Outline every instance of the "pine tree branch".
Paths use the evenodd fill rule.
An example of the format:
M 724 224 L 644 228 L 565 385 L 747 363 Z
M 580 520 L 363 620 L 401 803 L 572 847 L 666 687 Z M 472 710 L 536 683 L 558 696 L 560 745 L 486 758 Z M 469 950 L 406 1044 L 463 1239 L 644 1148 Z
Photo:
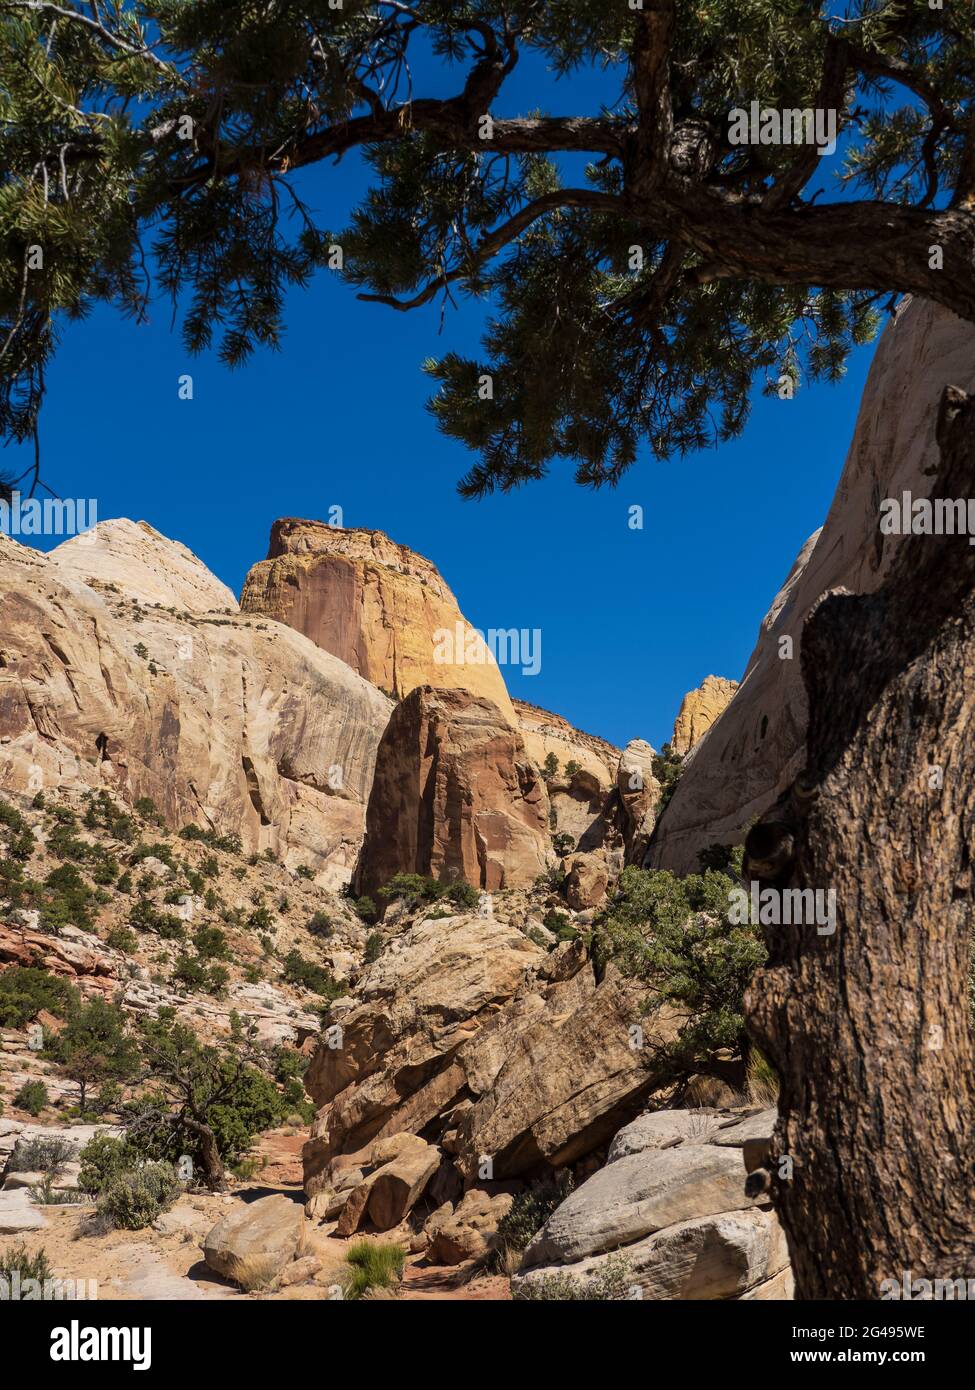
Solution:
M 592 190 L 578 189 L 565 189 L 540 196 L 528 204 L 506 222 L 486 235 L 473 250 L 471 258 L 466 264 L 433 279 L 411 300 L 405 301 L 390 295 L 361 293 L 356 296 L 360 301 L 381 303 L 404 312 L 420 307 L 430 301 L 439 290 L 458 280 L 469 278 L 474 269 L 492 258 L 533 223 L 553 210 L 564 207 L 575 207 L 621 214 L 624 205 L 619 198 Z

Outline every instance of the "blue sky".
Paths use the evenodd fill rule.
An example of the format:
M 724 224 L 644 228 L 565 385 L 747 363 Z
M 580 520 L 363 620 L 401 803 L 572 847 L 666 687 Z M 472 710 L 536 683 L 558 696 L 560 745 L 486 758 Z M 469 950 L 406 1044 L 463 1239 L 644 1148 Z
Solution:
M 231 374 L 211 355 L 189 360 L 170 324 L 170 307 L 160 299 L 147 326 L 128 323 L 106 308 L 65 331 L 42 421 L 45 476 L 62 496 L 97 498 L 98 515 L 140 518 L 187 545 L 238 594 L 249 565 L 264 557 L 271 523 L 277 516 L 327 517 L 330 505 L 341 505 L 346 525 L 378 528 L 434 560 L 475 626 L 542 629 L 542 672 L 531 678 L 506 669 L 511 694 L 559 712 L 579 727 L 618 743 L 644 736 L 657 746 L 669 736 L 681 697 L 710 673 L 740 678 L 759 625 L 802 543 L 824 518 L 843 465 L 872 348 L 856 352 L 843 385 L 804 388 L 792 402 L 757 398 L 746 434 L 731 445 L 665 464 L 643 459 L 614 491 L 591 492 L 572 483 L 572 463 L 555 464 L 547 481 L 479 502 L 461 502 L 453 488 L 472 460 L 461 446 L 440 436 L 424 407 L 432 385 L 419 369 L 423 359 L 449 349 L 474 352 L 484 311 L 464 302 L 441 323 L 436 303 L 409 315 L 357 302 L 353 291 L 323 270 L 309 290 L 292 295 L 283 351 L 255 355 L 247 367 Z M 545 105 L 551 111 L 595 111 L 607 92 L 605 80 L 589 73 L 552 85 L 536 63 L 523 62 L 494 112 L 501 115 Z M 355 155 L 307 173 L 302 190 L 328 227 L 341 227 L 364 179 Z M 177 381 L 187 371 L 194 377 L 194 400 L 178 400 Z M 644 529 L 628 529 L 628 508 L 644 507 Z M 456 79 L 438 72 L 431 93 L 454 90 Z

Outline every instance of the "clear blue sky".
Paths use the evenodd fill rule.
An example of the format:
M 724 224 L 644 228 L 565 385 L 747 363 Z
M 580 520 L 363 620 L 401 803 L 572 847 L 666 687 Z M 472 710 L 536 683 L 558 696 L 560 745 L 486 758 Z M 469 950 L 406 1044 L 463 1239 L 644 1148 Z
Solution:
M 212 356 L 189 360 L 160 300 L 148 325 L 137 326 L 102 308 L 83 324 L 66 327 L 42 422 L 45 476 L 63 497 L 96 497 L 99 517 L 140 518 L 187 545 L 238 594 L 249 565 L 265 556 L 270 525 L 277 516 L 326 517 L 331 504 L 342 505 L 346 525 L 378 528 L 434 560 L 458 597 L 466 618 L 480 628 L 541 628 L 543 669 L 535 678 L 506 670 L 511 694 L 557 711 L 581 728 L 620 744 L 639 735 L 658 745 L 669 737 L 681 696 L 710 673 L 740 678 L 759 625 L 801 545 L 825 517 L 845 457 L 872 348 L 857 352 L 843 385 L 808 387 L 789 402 L 759 398 L 744 437 L 728 446 L 664 465 L 645 458 L 614 491 L 591 492 L 573 484 L 571 463 L 555 464 L 549 480 L 480 502 L 461 502 L 453 487 L 472 461 L 461 446 L 441 437 L 423 407 L 432 386 L 419 370 L 423 358 L 448 350 L 474 351 L 483 315 L 479 305 L 448 312 L 442 333 L 438 304 L 407 315 L 356 301 L 353 291 L 323 270 L 309 290 L 292 296 L 283 352 L 257 354 L 246 368 L 231 374 Z M 524 61 L 493 111 L 501 116 L 543 105 L 553 112 L 595 111 L 608 92 L 604 79 L 585 74 L 554 86 L 535 63 Z M 305 175 L 303 190 L 327 227 L 340 228 L 363 183 L 362 165 L 352 154 L 338 166 L 320 166 Z M 457 79 L 439 71 L 423 93 L 454 91 Z M 187 371 L 194 377 L 195 400 L 178 400 L 177 378 Z M 644 506 L 644 530 L 628 530 L 628 507 Z

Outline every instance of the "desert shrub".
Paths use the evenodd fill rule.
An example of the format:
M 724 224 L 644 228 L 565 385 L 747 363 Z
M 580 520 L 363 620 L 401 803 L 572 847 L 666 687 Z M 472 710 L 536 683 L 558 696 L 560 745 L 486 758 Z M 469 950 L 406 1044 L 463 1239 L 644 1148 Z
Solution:
M 364 895 L 353 901 L 353 909 L 361 920 L 369 925 L 377 920 L 378 914 L 376 906 L 372 898 L 367 895 Z
M 150 1162 L 132 1170 L 121 1173 L 104 1187 L 98 1201 L 98 1215 L 118 1229 L 143 1230 L 175 1201 L 181 1191 L 174 1167 L 167 1162 Z
M 746 1082 L 749 1099 L 755 1103 L 767 1107 L 777 1104 L 779 1092 L 779 1079 L 774 1067 L 758 1049 L 752 1048 L 748 1060 Z
M 65 863 L 50 872 L 42 882 L 46 893 L 40 906 L 41 920 L 46 930 L 56 934 L 66 925 L 70 924 L 88 931 L 94 926 L 92 912 L 95 896 L 74 864 Z
M 286 982 L 331 999 L 342 997 L 346 992 L 344 986 L 335 980 L 330 971 L 323 967 L 302 957 L 299 951 L 293 949 L 286 956 L 283 965 L 282 977 Z
M 736 881 L 742 877 L 742 861 L 744 849 L 743 845 L 732 846 L 714 843 L 698 852 L 698 862 L 701 873 L 711 870 L 727 874 Z
M 18 833 L 27 828 L 27 824 L 22 815 L 17 809 L 4 799 L 0 798 L 0 825 Z
M 12 1100 L 15 1107 L 26 1111 L 35 1117 L 49 1104 L 49 1095 L 46 1085 L 40 1081 L 28 1081 L 22 1086 Z
M 261 931 L 266 930 L 273 926 L 274 921 L 274 917 L 270 910 L 265 906 L 259 906 L 249 916 L 247 920 L 247 925 Z
M 578 935 L 578 930 L 567 913 L 553 910 L 547 913 L 543 919 L 543 925 L 546 929 L 554 934 L 559 942 L 576 939 Z
M 158 827 L 163 827 L 164 821 L 151 797 L 139 797 L 134 804 L 134 808 L 138 815 L 145 821 Z
M 52 1269 L 44 1249 L 40 1248 L 32 1256 L 28 1251 L 26 1245 L 22 1243 L 7 1250 L 0 1250 L 0 1277 L 10 1284 L 17 1275 L 22 1286 L 26 1280 L 35 1280 L 42 1284 L 53 1277 Z
M 321 911 L 316 911 L 308 921 L 307 929 L 312 935 L 327 938 L 331 936 L 333 929 L 332 921 L 327 914 Z
M 620 1301 L 632 1298 L 633 1282 L 629 1263 L 623 1255 L 616 1254 L 609 1257 L 602 1271 L 582 1281 L 568 1274 L 549 1275 L 522 1285 L 513 1292 L 513 1298 L 518 1301 Z
M 213 926 L 200 926 L 193 936 L 193 943 L 200 958 L 204 960 L 230 960 L 231 954 L 226 936 L 222 930 Z
M 303 864 L 298 866 L 295 871 L 297 876 L 306 881 L 314 879 L 314 871 L 308 866 Z
M 498 1223 L 497 1232 L 500 1250 L 505 1247 L 523 1251 L 559 1205 L 563 1202 L 573 1189 L 572 1174 L 566 1170 L 560 1177 L 542 1180 L 515 1196 L 509 1210 Z
M 137 939 L 134 933 L 127 927 L 123 925 L 117 925 L 110 930 L 106 938 L 106 944 L 111 948 L 126 954 L 130 953 L 136 948 Z
M 659 753 L 655 753 L 652 762 L 652 773 L 661 786 L 661 796 L 658 804 L 657 815 L 658 820 L 673 794 L 683 770 L 683 759 L 674 751 L 669 743 L 665 742 Z
M 568 855 L 574 849 L 576 841 L 574 837 L 566 832 L 560 832 L 552 836 L 552 842 L 555 853 L 561 857 Z
M 413 873 L 397 873 L 378 893 L 384 900 L 401 899 L 409 911 L 422 903 L 446 899 L 460 907 L 472 908 L 477 906 L 479 901 L 479 891 L 461 879 L 446 884 L 432 877 Z
M 67 1141 L 61 1138 L 48 1138 L 38 1137 L 19 1144 L 7 1162 L 7 1172 L 24 1172 L 59 1173 L 72 1158 L 73 1146 Z
M 39 968 L 14 966 L 0 974 L 0 1025 L 20 1029 L 43 1009 L 62 1019 L 78 1004 L 79 997 L 76 989 L 61 978 Z
M 140 842 L 131 853 L 129 861 L 133 867 L 149 858 L 154 858 L 165 864 L 170 868 L 175 870 L 174 853 L 172 847 L 166 842 Z
M 83 1148 L 79 1154 L 81 1165 L 78 1181 L 80 1191 L 96 1196 L 124 1173 L 134 1170 L 140 1161 L 139 1152 L 123 1137 L 114 1137 L 105 1133 L 94 1136 Z
M 349 1299 L 359 1299 L 371 1289 L 396 1287 L 400 1282 L 406 1255 L 405 1249 L 397 1245 L 361 1240 L 353 1243 L 347 1252 L 346 1259 L 351 1271 L 351 1276 L 345 1288 L 345 1297 Z
M 743 997 L 750 978 L 767 956 L 761 929 L 753 924 L 736 924 L 729 919 L 730 895 L 735 885 L 727 875 L 712 870 L 680 879 L 667 871 L 641 870 L 630 865 L 622 872 L 615 896 L 593 931 L 593 955 L 598 975 L 612 959 L 625 974 L 642 981 L 649 987 L 645 1010 L 651 1014 L 670 1003 L 682 1020 L 677 1036 L 667 1043 L 653 1044 L 653 1062 L 667 1079 L 681 1082 L 697 1072 L 707 1074 L 719 1052 L 745 1063 L 750 1045 L 745 1031 Z
M 364 964 L 369 965 L 379 958 L 383 950 L 384 942 L 382 935 L 378 932 L 371 932 L 367 938 L 364 950 Z

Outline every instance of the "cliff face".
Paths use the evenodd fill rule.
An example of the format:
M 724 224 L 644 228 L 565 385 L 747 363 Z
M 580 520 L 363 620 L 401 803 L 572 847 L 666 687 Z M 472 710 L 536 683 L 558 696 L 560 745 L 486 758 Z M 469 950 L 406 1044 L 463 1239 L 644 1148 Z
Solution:
M 388 694 L 400 699 L 420 684 L 463 689 L 491 700 L 513 726 L 516 720 L 501 671 L 484 643 L 471 632 L 450 590 L 432 562 L 374 530 L 336 528 L 320 522 L 284 519 L 273 525 L 268 558 L 251 568 L 240 599 L 243 612 L 267 616 L 296 629 Z M 444 647 L 436 634 L 451 633 L 454 660 L 437 660 Z M 459 626 L 465 636 L 460 644 L 453 640 Z M 462 661 L 457 659 L 460 647 L 464 648 Z
M 730 702 L 737 688 L 737 682 L 709 675 L 698 689 L 688 692 L 684 697 L 674 727 L 671 743 L 672 750 L 683 757 L 697 744 Z
M 0 787 L 18 792 L 107 787 L 128 801 L 151 796 L 171 827 L 193 822 L 240 834 L 249 849 L 271 848 L 292 860 L 326 870 L 322 882 L 347 881 L 363 834 L 365 809 L 378 745 L 392 703 L 367 681 L 289 627 L 240 614 L 226 588 L 189 552 L 141 523 L 101 522 L 92 538 L 75 538 L 46 555 L 0 537 Z
M 490 701 L 469 693 L 425 686 L 414 689 L 395 709 L 380 744 L 367 816 L 367 832 L 355 878 L 356 892 L 372 894 L 400 871 L 426 874 L 448 881 L 458 879 L 487 890 L 529 886 L 551 862 L 548 795 L 539 773 L 527 758 L 521 738 Z
M 937 305 L 917 300 L 905 303 L 883 333 L 869 373 L 851 446 L 826 522 L 805 544 L 760 628 L 759 637 L 739 687 L 727 707 L 690 754 L 676 790 L 656 831 L 648 863 L 684 873 L 696 869 L 698 851 L 713 842 L 739 843 L 749 822 L 764 811 L 792 781 L 804 763 L 807 708 L 799 661 L 803 623 L 813 604 L 827 590 L 843 587 L 856 594 L 875 591 L 887 572 L 900 538 L 879 533 L 880 502 L 908 491 L 925 497 L 931 488 L 926 473 L 936 459 L 935 420 L 943 387 L 950 382 L 970 391 L 975 387 L 975 328 Z

